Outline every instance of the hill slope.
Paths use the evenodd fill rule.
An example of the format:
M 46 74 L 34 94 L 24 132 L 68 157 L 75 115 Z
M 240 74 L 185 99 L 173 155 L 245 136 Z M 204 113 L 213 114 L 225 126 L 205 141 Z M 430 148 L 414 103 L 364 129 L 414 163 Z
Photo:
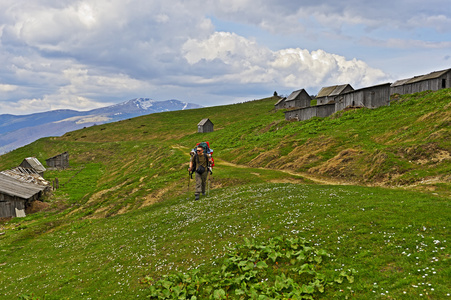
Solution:
M 343 112 L 324 119 L 317 118 L 304 122 L 285 122 L 283 112 L 274 112 L 273 107 L 276 99 L 272 98 L 232 105 L 191 110 L 152 114 L 109 124 L 99 125 L 68 133 L 60 137 L 46 138 L 7 154 L 1 156 L 0 169 L 11 168 L 19 164 L 24 157 L 35 156 L 41 161 L 65 151 L 69 151 L 73 173 L 79 168 L 86 168 L 92 164 L 97 164 L 95 188 L 87 191 L 83 201 L 106 215 L 133 209 L 160 199 L 166 195 L 175 195 L 183 191 L 183 187 L 178 180 L 187 178 L 186 169 L 189 149 L 201 140 L 209 140 L 217 158 L 232 163 L 249 167 L 295 172 L 300 176 L 304 175 L 312 179 L 316 177 L 346 183 L 393 186 L 426 185 L 430 189 L 447 189 L 450 183 L 451 165 L 451 91 L 448 89 L 433 93 L 423 93 L 405 97 L 393 102 L 388 106 L 373 110 L 362 109 Z M 224 165 L 217 169 L 218 175 L 216 185 L 221 186 L 246 183 L 251 179 L 238 176 L 222 176 L 222 172 L 236 169 Z M 215 131 L 207 134 L 197 134 L 197 123 L 208 116 L 215 125 Z M 88 200 L 94 192 L 102 192 L 97 201 Z M 104 203 L 101 209 L 98 202 Z M 105 207 L 110 202 L 112 207 Z
M 329 289 L 323 297 L 353 297 L 370 300 L 376 295 L 403 298 L 405 291 L 410 298 L 420 297 L 420 293 L 439 298 L 448 292 L 449 251 L 447 246 L 451 164 L 451 89 L 437 92 L 408 95 L 385 107 L 374 110 L 363 109 L 344 112 L 327 118 L 298 122 L 285 122 L 283 112 L 273 112 L 274 98 L 232 105 L 154 114 L 70 132 L 61 137 L 45 138 L 0 157 L 0 169 L 15 167 L 25 156 L 36 156 L 40 161 L 65 151 L 70 153 L 71 170 L 46 172 L 46 179 L 59 178 L 61 187 L 49 201 L 49 210 L 0 224 L 6 234 L 0 237 L 0 270 L 9 283 L 1 288 L 0 293 L 15 296 L 31 292 L 75 299 L 148 298 L 148 287 L 138 284 L 138 279 L 149 275 L 156 278 L 174 269 L 187 270 L 198 267 L 213 271 L 229 247 L 241 242 L 244 237 L 265 240 L 280 236 L 302 236 L 333 255 L 320 269 L 329 274 L 353 268 L 359 272 L 355 283 Z M 210 140 L 217 163 L 211 181 L 211 196 L 196 202 L 192 201 L 193 185 L 186 172 L 189 149 L 202 140 Z M 207 116 L 216 125 L 213 133 L 197 134 L 197 123 Z M 314 182 L 343 183 L 347 185 L 321 186 Z M 358 185 L 379 185 L 391 188 L 362 187 Z M 17 279 L 17 271 L 24 275 Z

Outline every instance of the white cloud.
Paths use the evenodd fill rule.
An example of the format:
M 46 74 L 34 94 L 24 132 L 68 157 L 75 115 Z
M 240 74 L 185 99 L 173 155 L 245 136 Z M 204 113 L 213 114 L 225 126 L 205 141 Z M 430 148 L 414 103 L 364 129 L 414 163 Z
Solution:
M 4 84 L 0 84 L 0 92 L 9 92 L 17 90 L 19 87 L 16 85 Z
M 85 110 L 89 110 L 106 106 L 109 104 L 96 102 L 84 97 L 71 95 L 66 95 L 63 97 L 59 97 L 59 95 L 46 95 L 41 98 L 26 99 L 22 99 L 16 102 L 0 102 L 0 111 L 9 111 L 9 113 L 18 114 L 27 114 L 33 112 L 38 112 L 62 109 Z
M 216 32 L 205 40 L 193 39 L 189 39 L 182 47 L 182 51 L 184 52 L 184 56 L 190 64 L 196 63 L 203 59 L 208 61 L 212 61 L 215 59 L 219 59 L 228 65 L 238 66 L 242 64 L 247 65 L 252 61 L 263 61 L 267 59 L 270 54 L 270 51 L 260 46 L 254 41 L 249 40 L 236 34 L 227 32 Z
M 280 50 L 274 52 L 263 46 L 232 33 L 218 32 L 204 40 L 188 40 L 183 47 L 185 57 L 190 64 L 194 65 L 202 61 L 219 61 L 231 67 L 228 74 L 222 74 L 214 78 L 209 78 L 210 81 L 222 82 L 220 81 L 247 83 L 259 83 L 263 84 L 276 82 L 282 86 L 295 88 L 314 87 L 324 84 L 351 83 L 358 86 L 380 83 L 381 80 L 387 80 L 388 76 L 384 72 L 370 67 L 362 61 L 354 59 L 348 60 L 344 57 L 319 50 L 310 52 L 306 49 L 292 48 Z
M 194 100 L 204 105 L 208 98 L 209 105 L 227 103 L 235 99 L 266 93 L 270 89 L 284 90 L 311 87 L 313 91 L 323 85 L 349 82 L 355 87 L 379 83 L 387 80 L 390 68 L 400 70 L 393 62 L 403 57 L 429 64 L 433 70 L 449 55 L 451 9 L 445 0 L 355 1 L 293 0 L 176 0 L 172 1 L 120 0 L 1 0 L 0 8 L 0 112 L 25 112 L 28 104 L 29 111 L 61 108 L 65 105 L 74 109 L 82 110 L 139 97 L 148 97 L 163 100 L 179 97 L 183 100 Z M 416 58 L 417 49 L 426 49 Z M 379 70 L 385 62 L 384 71 Z

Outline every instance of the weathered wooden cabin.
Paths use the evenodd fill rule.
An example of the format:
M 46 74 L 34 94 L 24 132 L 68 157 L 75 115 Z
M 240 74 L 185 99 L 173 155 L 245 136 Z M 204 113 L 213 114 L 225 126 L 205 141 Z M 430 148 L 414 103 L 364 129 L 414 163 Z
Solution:
M 344 84 L 342 85 L 336 85 L 327 87 L 323 87 L 319 92 L 316 98 L 317 100 L 317 105 L 329 104 L 330 103 L 334 102 L 336 97 L 344 93 L 351 91 L 355 90 L 354 89 L 350 84 Z
M 202 119 L 198 124 L 198 133 L 202 133 L 213 132 L 214 130 L 214 125 L 210 119 L 206 118 L 204 119 Z
M 39 160 L 34 157 L 27 157 L 29 158 L 25 158 L 19 166 L 24 168 L 31 169 L 35 170 L 39 175 L 43 177 L 44 173 L 46 170 L 46 168 L 41 164 Z
M 294 91 L 286 98 L 285 103 L 285 108 L 289 109 L 290 108 L 294 108 L 309 107 L 310 105 L 311 100 L 312 100 L 310 96 L 305 90 L 306 89 L 301 89 L 299 90 Z
M 30 205 L 32 201 L 40 199 L 45 191 L 49 189 L 49 185 L 45 184 L 42 180 L 40 184 L 31 182 L 29 178 L 21 177 L 20 172 L 15 174 L 14 170 L 10 171 L 6 171 L 0 172 L 0 217 L 25 217 L 25 209 Z
M 285 120 L 296 120 L 303 121 L 308 120 L 314 117 L 327 117 L 338 111 L 340 111 L 348 107 L 359 107 L 376 108 L 382 106 L 389 105 L 390 89 L 390 83 L 387 83 L 355 90 L 351 90 L 347 92 L 334 96 L 334 101 L 330 101 L 330 103 L 307 107 L 293 109 L 285 112 Z
M 348 107 L 358 107 L 375 108 L 383 106 L 389 105 L 390 95 L 390 87 L 391 83 L 386 83 L 384 84 L 363 88 L 356 90 L 350 91 L 342 94 L 335 99 L 335 111 L 339 111 L 344 109 Z
M 275 105 L 275 109 L 276 111 L 280 109 L 285 109 L 286 107 L 286 99 L 288 98 L 284 97 L 282 98 L 281 98 L 277 101 Z
M 64 169 L 69 168 L 69 154 L 68 152 L 64 152 L 53 157 L 46 159 L 46 164 L 48 168 L 59 169 Z
M 433 72 L 426 75 L 416 76 L 412 78 L 405 79 L 399 80 L 393 83 L 390 88 L 390 95 L 397 94 L 410 94 L 423 91 L 430 90 L 435 91 L 446 88 L 451 88 L 451 69 L 445 69 L 447 70 L 437 71 Z
M 334 113 L 335 111 L 335 105 L 336 104 L 332 103 L 330 104 L 318 105 L 314 106 L 299 108 L 294 109 L 286 111 L 285 114 L 285 119 L 288 120 L 292 120 L 303 121 L 308 120 L 314 117 L 326 117 Z

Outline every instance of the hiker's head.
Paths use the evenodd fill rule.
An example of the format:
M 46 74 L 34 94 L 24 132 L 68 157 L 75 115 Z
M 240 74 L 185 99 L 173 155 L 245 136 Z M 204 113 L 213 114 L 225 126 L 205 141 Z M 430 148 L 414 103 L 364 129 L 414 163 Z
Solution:
M 198 147 L 197 150 L 196 149 L 198 155 L 203 155 L 204 149 L 202 147 Z

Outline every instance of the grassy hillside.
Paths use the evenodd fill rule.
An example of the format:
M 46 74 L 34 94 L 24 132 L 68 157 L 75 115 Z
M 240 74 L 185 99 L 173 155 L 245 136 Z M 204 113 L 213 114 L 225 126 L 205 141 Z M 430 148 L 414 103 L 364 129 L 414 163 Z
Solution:
M 399 298 L 411 299 L 421 295 L 439 299 L 449 291 L 449 251 L 445 242 L 449 232 L 449 209 L 451 162 L 451 90 L 428 92 L 401 97 L 386 107 L 373 110 L 363 109 L 341 112 L 324 119 L 317 118 L 304 122 L 285 122 L 283 113 L 272 110 L 276 99 L 272 98 L 225 106 L 155 114 L 67 133 L 63 137 L 45 138 L 0 157 L 0 170 L 19 165 L 24 157 L 35 156 L 42 161 L 61 152 L 69 151 L 71 168 L 64 171 L 48 171 L 46 179 L 58 178 L 61 186 L 48 201 L 48 209 L 21 219 L 4 220 L 0 225 L 4 235 L 0 236 L 0 272 L 6 280 L 0 290 L 8 299 L 33 293 L 47 299 L 147 299 L 151 291 L 144 278 L 158 278 L 174 270 L 185 271 L 199 267 L 204 274 L 212 274 L 227 254 L 227 247 L 243 243 L 244 238 L 254 239 L 260 243 L 276 237 L 301 237 L 332 256 L 314 269 L 332 281 L 341 271 L 356 270 L 355 281 L 329 285 L 324 294 L 316 291 L 314 297 Z M 187 167 L 189 149 L 201 140 L 210 140 L 217 164 L 211 179 L 211 196 L 198 202 L 193 201 L 193 180 L 189 181 Z M 197 134 L 197 123 L 207 116 L 215 125 L 215 133 Z M 278 274 L 274 271 L 269 282 Z M 274 270 L 285 270 L 278 265 Z

